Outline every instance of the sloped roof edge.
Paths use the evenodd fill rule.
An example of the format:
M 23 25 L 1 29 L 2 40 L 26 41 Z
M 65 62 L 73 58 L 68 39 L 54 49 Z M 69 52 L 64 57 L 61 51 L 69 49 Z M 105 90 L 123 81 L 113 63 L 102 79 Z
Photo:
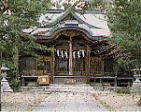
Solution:
M 41 35 L 43 36 L 39 35 L 33 35 L 40 38 L 37 39 L 49 39 L 49 40 L 54 38 L 56 34 L 60 33 L 59 32 L 73 30 L 82 32 L 87 35 L 88 39 L 92 41 L 93 40 L 107 39 L 107 37 L 101 36 L 93 36 L 90 34 L 91 33 L 86 30 L 86 29 L 78 27 L 77 28 L 75 27 L 70 27 L 72 28 L 68 27 L 61 27 L 63 28 L 58 28 L 53 31 L 52 32 L 51 34 L 47 36 L 48 35 L 45 36 Z

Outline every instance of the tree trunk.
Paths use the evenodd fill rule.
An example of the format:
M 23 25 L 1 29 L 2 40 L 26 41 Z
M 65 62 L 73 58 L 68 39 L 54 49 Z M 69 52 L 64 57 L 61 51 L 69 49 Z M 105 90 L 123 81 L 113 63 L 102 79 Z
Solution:
M 16 45 L 14 51 L 15 49 L 14 53 L 15 52 L 13 56 L 14 69 L 16 73 L 16 74 L 13 75 L 19 76 L 19 50 L 17 46 Z
M 2 61 L 2 52 L 0 52 L 0 57 Z M 1 68 L 2 62 L 0 65 L 0 75 L 1 73 Z

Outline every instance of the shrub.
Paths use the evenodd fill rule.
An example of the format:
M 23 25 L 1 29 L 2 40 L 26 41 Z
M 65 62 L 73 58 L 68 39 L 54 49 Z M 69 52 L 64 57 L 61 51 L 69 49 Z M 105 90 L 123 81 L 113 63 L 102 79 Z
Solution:
M 19 77 L 17 76 L 20 76 L 16 74 L 19 74 L 13 70 L 10 70 L 8 74 L 8 78 L 9 76 L 8 80 L 10 85 L 14 92 L 15 92 L 19 91 L 20 83 L 21 82 Z

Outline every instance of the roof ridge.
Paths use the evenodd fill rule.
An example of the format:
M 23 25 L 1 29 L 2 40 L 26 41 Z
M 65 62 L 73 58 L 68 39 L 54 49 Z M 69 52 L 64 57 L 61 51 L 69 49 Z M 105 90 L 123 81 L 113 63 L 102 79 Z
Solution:
M 58 18 L 54 21 L 43 26 L 40 27 L 48 27 L 46 26 L 50 27 L 53 26 L 57 24 L 67 16 L 67 15 L 72 14 L 72 15 L 75 19 L 81 23 L 83 23 L 87 25 L 87 26 L 91 28 L 102 29 L 98 27 L 97 27 L 85 22 L 84 20 L 77 15 L 75 14 L 77 13 L 81 15 L 82 17 L 83 15 L 82 14 L 77 12 L 77 11 L 74 10 L 74 5 L 71 6 L 66 10 L 63 12 L 61 13 L 64 13 L 60 16 L 58 17 L 60 18 Z

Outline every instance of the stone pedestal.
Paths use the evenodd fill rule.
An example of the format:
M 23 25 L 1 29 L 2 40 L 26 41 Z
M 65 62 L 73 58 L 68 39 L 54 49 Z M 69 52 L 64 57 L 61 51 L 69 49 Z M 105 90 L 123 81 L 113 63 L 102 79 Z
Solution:
M 3 73 L 2 75 L 3 77 L 1 81 L 1 93 L 6 92 L 13 92 L 13 91 L 9 85 L 9 84 L 6 78 L 6 73 Z
M 136 79 L 133 83 L 132 87 L 130 92 L 133 93 L 137 93 L 141 94 L 141 81 L 139 80 L 140 76 L 141 75 L 136 75 L 135 77 Z

